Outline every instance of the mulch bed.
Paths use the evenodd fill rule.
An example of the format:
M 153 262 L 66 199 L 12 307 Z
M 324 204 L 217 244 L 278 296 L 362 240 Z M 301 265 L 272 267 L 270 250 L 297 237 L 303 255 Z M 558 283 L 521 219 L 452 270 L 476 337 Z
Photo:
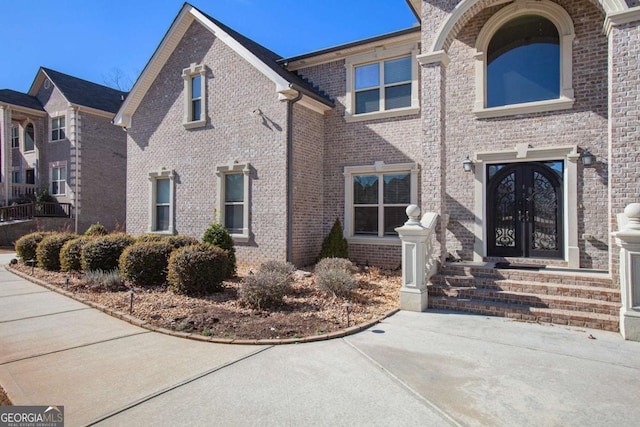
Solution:
M 360 325 L 375 320 L 390 311 L 398 308 L 401 283 L 401 274 L 397 271 L 384 271 L 372 267 L 369 272 L 355 274 L 360 286 L 346 298 L 324 294 L 315 288 L 313 276 L 300 271 L 296 272 L 292 294 L 286 297 L 283 306 L 273 310 L 254 310 L 244 305 L 237 297 L 242 275 L 250 274 L 248 270 L 239 270 L 239 277 L 224 282 L 224 291 L 200 298 L 178 295 L 162 287 L 150 289 L 134 288 L 132 316 L 158 327 L 181 332 L 197 333 L 210 337 L 233 339 L 279 339 L 300 338 L 326 334 L 347 328 L 347 308 L 344 303 L 349 303 L 349 326 Z M 116 311 L 129 313 L 131 297 L 131 291 L 108 292 L 88 288 L 80 274 L 73 274 L 49 272 L 35 268 L 33 273 L 35 277 Z M 31 267 L 19 263 L 11 266 L 27 274 L 32 275 Z

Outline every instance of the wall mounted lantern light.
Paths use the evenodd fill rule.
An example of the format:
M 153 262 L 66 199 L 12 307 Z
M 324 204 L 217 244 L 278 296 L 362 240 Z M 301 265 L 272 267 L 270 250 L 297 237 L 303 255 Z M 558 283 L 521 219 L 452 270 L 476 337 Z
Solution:
M 581 158 L 583 166 L 588 167 L 593 165 L 595 158 L 595 156 L 588 150 L 584 150 L 581 154 Z
M 471 172 L 473 169 L 473 162 L 468 155 L 464 161 L 463 159 L 462 165 L 463 163 L 463 168 L 465 172 Z

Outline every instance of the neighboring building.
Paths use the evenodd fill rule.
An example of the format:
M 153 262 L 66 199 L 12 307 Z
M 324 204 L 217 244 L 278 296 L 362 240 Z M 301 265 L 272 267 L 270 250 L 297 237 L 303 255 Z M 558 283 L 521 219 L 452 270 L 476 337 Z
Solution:
M 127 93 L 79 79 L 47 68 L 40 68 L 28 93 L 22 93 L 10 90 L 0 90 L 0 139 L 1 179 L 0 202 L 4 206 L 31 199 L 45 188 L 59 203 L 71 203 L 71 214 L 78 232 L 82 232 L 93 223 L 99 222 L 111 229 L 119 225 L 124 227 L 126 195 L 126 133 L 110 124 Z
M 607 270 L 616 263 L 609 234 L 615 227 L 615 216 L 638 195 L 639 80 L 637 43 L 640 7 L 617 0 L 516 1 L 474 0 L 461 1 L 410 0 L 421 26 L 288 59 L 284 59 L 186 3 L 115 118 L 115 123 L 128 129 L 128 230 L 135 234 L 149 232 L 182 233 L 200 236 L 217 214 L 234 235 L 240 261 L 255 263 L 268 259 L 287 259 L 301 266 L 313 262 L 335 218 L 341 218 L 352 259 L 395 268 L 400 264 L 400 244 L 393 229 L 406 221 L 404 209 L 411 202 L 440 215 L 438 252 L 450 259 L 476 261 L 497 258 L 545 259 L 558 266 Z M 596 158 L 593 166 L 583 166 L 582 154 L 588 151 Z M 464 172 L 463 160 L 471 159 L 473 173 Z

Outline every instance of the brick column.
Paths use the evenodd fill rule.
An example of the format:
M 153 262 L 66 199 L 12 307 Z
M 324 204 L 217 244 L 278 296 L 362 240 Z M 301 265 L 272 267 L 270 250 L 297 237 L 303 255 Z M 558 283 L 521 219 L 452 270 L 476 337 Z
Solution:
M 640 6 L 625 12 L 609 15 L 606 20 L 605 25 L 609 39 L 609 187 L 609 232 L 616 229 L 616 217 L 628 204 L 637 201 L 640 176 L 640 108 Z M 610 268 L 614 281 L 619 279 L 619 259 L 613 248 L 615 248 L 613 239 L 610 239 Z
M 437 231 L 437 239 L 439 243 L 434 255 L 444 261 L 447 253 L 446 244 L 446 229 L 448 218 L 445 199 L 446 191 L 445 139 L 446 135 L 445 114 L 445 95 L 446 67 L 449 62 L 448 55 L 443 51 L 433 53 L 423 54 L 417 58 L 422 67 L 421 109 L 422 113 L 423 163 L 422 171 L 421 202 L 423 212 L 433 212 L 438 214 L 440 219 Z

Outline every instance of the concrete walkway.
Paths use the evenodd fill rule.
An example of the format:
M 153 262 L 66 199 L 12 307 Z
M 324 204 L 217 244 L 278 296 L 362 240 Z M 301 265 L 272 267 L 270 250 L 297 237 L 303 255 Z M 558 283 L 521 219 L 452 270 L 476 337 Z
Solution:
M 401 312 L 370 329 L 347 338 L 307 344 L 276 346 L 246 346 L 203 343 L 143 330 L 19 278 L 0 267 L 0 382 L 16 405 L 64 405 L 67 426 L 90 425 L 136 426 L 232 425 L 289 426 L 311 425 L 352 426 L 452 425 L 613 426 L 637 424 L 640 417 L 640 343 L 625 342 L 618 334 L 557 326 L 518 323 L 504 319 L 441 312 L 419 313 Z

